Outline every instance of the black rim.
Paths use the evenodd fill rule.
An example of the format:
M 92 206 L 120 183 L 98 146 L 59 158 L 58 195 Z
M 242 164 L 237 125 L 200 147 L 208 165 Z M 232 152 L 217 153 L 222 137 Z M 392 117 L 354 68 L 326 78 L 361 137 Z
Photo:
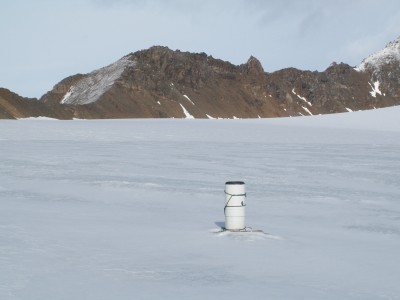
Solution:
M 242 181 L 229 181 L 224 184 L 228 185 L 242 185 L 246 184 Z

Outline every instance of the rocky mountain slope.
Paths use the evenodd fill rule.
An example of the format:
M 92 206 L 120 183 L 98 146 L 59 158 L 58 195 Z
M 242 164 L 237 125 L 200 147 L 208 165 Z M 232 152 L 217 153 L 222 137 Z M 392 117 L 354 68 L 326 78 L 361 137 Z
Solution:
M 0 119 L 7 119 L 22 118 L 33 117 L 46 116 L 56 118 L 68 118 L 71 114 L 64 114 L 62 109 L 60 109 L 57 107 L 53 110 L 51 107 L 40 101 L 34 98 L 24 98 L 8 90 L 9 89 L 0 88 Z
M 400 37 L 395 41 L 391 42 L 382 50 L 368 57 L 356 69 L 344 63 L 334 63 L 322 72 L 303 71 L 292 68 L 285 69 L 271 73 L 266 73 L 258 60 L 253 56 L 244 64 L 237 66 L 201 53 L 191 53 L 171 50 L 166 47 L 155 46 L 149 49 L 131 53 L 110 65 L 87 74 L 78 74 L 67 78 L 55 85 L 53 89 L 37 100 L 23 98 L 4 89 L 0 89 L 0 118 L 21 118 L 31 116 L 46 116 L 64 119 L 79 118 L 248 118 L 296 116 L 343 112 L 370 109 L 400 104 Z

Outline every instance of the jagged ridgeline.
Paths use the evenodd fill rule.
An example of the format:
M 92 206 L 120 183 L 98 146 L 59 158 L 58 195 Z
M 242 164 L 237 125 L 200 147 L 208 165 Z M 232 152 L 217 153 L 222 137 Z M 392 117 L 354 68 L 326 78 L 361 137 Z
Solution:
M 202 53 L 190 53 L 159 46 L 129 54 L 107 66 L 87 74 L 79 74 L 68 77 L 55 85 L 53 89 L 38 99 L 23 98 L 5 89 L 0 89 L 0 118 L 18 118 L 44 116 L 63 119 L 82 118 L 238 118 L 283 117 L 344 112 L 385 107 L 400 104 L 400 38 L 388 44 L 383 50 L 365 59 L 359 66 L 355 68 L 343 63 L 333 63 L 323 72 L 313 72 L 289 68 L 270 73 L 265 72 L 261 64 L 255 57 L 251 56 L 247 62 L 238 66 Z

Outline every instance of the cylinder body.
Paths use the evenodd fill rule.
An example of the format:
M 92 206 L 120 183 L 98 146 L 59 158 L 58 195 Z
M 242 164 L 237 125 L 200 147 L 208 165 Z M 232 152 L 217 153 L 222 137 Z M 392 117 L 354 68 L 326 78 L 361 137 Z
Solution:
M 225 193 L 226 197 L 225 206 L 225 228 L 228 230 L 239 230 L 245 228 L 245 204 L 246 196 L 245 187 L 245 183 L 241 181 L 229 181 L 225 183 Z

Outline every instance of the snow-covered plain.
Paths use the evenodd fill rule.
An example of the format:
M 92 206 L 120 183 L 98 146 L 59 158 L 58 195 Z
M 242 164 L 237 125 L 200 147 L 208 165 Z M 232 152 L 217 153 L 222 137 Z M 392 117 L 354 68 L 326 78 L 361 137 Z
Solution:
M 281 299 L 400 299 L 400 111 L 399 107 L 386 109 L 337 115 L 276 119 L 236 120 L 119 120 L 67 121 L 45 120 L 0 121 L 0 300 L 27 299 Z M 247 225 L 267 233 L 213 233 L 223 221 L 224 183 L 229 180 L 245 180 L 247 190 Z

